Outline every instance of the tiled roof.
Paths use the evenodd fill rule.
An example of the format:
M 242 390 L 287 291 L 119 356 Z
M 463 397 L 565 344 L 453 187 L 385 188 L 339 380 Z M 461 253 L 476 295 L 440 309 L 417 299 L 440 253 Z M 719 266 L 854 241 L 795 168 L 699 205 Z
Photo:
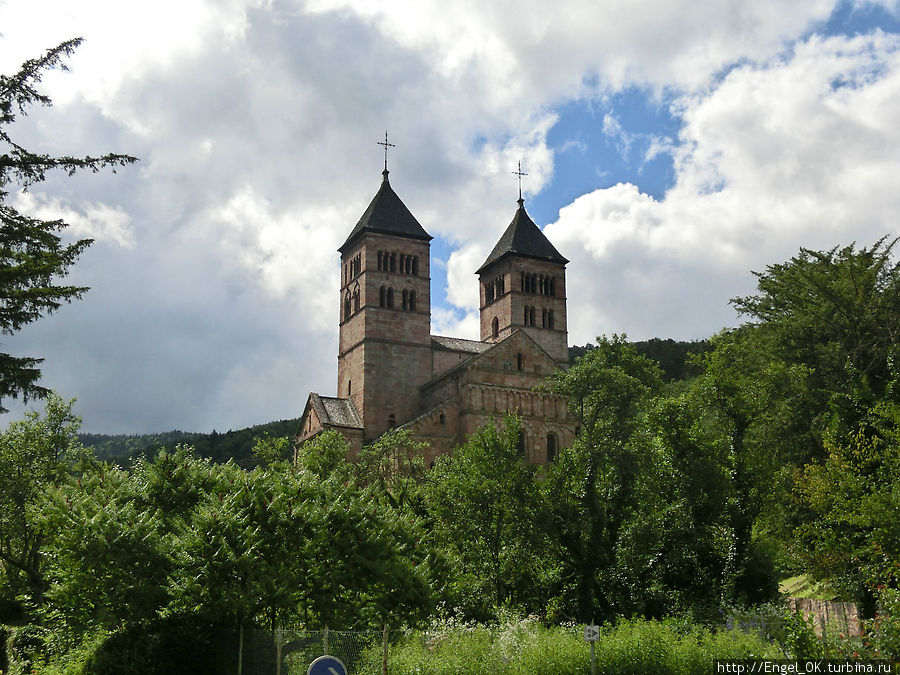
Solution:
M 385 169 L 383 173 L 383 181 L 379 189 L 360 219 L 342 246 L 338 249 L 341 253 L 345 253 L 352 243 L 365 231 L 387 234 L 428 241 L 433 239 L 422 227 L 391 187 L 388 180 L 388 173 Z
M 465 339 L 431 335 L 431 338 L 433 347 L 453 351 L 475 354 L 481 353 L 493 346 L 489 343 Z
M 524 200 L 519 199 L 519 206 L 513 219 L 486 260 L 476 273 L 481 273 L 486 267 L 508 255 L 514 255 L 565 264 L 570 262 L 560 254 L 527 214 L 524 207 Z
M 363 429 L 363 424 L 355 407 L 350 399 L 326 397 L 311 392 L 310 400 L 323 426 L 336 426 L 350 428 Z

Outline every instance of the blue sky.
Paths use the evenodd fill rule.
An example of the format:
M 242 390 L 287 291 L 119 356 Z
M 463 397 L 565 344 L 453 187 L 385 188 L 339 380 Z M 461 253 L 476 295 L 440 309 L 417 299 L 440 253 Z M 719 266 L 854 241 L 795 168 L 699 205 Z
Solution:
M 824 248 L 896 235 L 900 212 L 900 7 L 896 0 L 812 0 L 588 2 L 581 0 L 499 2 L 371 0 L 161 0 L 154 2 L 0 0 L 2 73 L 74 34 L 86 38 L 64 73 L 52 73 L 42 84 L 55 103 L 15 123 L 15 139 L 27 147 L 60 154 L 126 152 L 141 157 L 139 165 L 111 174 L 56 178 L 10 198 L 20 209 L 70 222 L 70 236 L 96 239 L 72 272 L 72 282 L 92 286 L 86 298 L 2 341 L 3 352 L 44 356 L 44 384 L 77 401 L 86 430 L 101 432 L 228 429 L 298 415 L 310 390 L 333 395 L 336 379 L 339 247 L 378 188 L 383 156 L 376 142 L 391 132 L 391 184 L 433 239 L 432 329 L 442 335 L 478 338 L 477 287 L 474 273 L 515 213 L 517 161 L 528 175 L 523 182 L 528 212 L 568 259 L 569 344 L 584 344 L 601 334 L 626 333 L 632 338 L 701 339 L 740 321 L 727 301 L 754 290 L 752 271 L 787 259 L 802 246 Z

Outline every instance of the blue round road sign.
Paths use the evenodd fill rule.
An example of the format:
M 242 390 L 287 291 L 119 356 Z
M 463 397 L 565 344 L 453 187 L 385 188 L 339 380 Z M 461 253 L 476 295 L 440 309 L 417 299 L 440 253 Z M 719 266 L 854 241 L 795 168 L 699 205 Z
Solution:
M 326 655 L 316 659 L 310 664 L 307 675 L 347 675 L 347 669 L 340 660 L 332 656 Z

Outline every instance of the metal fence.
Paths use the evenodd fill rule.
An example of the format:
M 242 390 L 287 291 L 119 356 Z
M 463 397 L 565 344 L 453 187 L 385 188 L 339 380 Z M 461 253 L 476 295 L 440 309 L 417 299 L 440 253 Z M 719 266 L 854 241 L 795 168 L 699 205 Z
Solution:
M 374 654 L 380 655 L 387 637 L 384 631 L 338 631 L 334 630 L 308 631 L 281 629 L 273 631 L 254 629 L 230 632 L 225 643 L 233 645 L 233 657 L 226 660 L 235 664 L 233 672 L 237 675 L 306 675 L 311 661 L 325 654 L 337 657 L 347 668 L 349 675 L 379 675 L 382 668 L 362 670 L 362 657 L 366 650 L 372 650 Z M 380 658 L 369 658 L 369 664 L 376 660 L 380 667 Z

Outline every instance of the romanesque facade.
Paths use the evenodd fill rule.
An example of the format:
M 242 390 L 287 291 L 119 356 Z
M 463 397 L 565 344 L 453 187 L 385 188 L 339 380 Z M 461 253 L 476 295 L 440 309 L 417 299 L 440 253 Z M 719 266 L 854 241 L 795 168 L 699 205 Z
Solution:
M 408 428 L 415 438 L 426 443 L 426 462 L 460 444 L 479 427 L 499 420 L 507 412 L 517 413 L 522 419 L 521 449 L 531 462 L 546 463 L 573 441 L 575 430 L 563 397 L 535 390 L 555 369 L 566 366 L 568 360 L 565 267 L 567 262 L 529 217 L 520 198 L 515 216 L 480 269 L 480 341 L 430 335 L 430 237 L 393 190 L 385 169 L 381 187 L 339 250 L 342 256 L 337 396 L 330 397 L 311 392 L 302 415 L 296 441 L 302 442 L 329 428 L 342 432 L 355 451 L 392 428 Z

